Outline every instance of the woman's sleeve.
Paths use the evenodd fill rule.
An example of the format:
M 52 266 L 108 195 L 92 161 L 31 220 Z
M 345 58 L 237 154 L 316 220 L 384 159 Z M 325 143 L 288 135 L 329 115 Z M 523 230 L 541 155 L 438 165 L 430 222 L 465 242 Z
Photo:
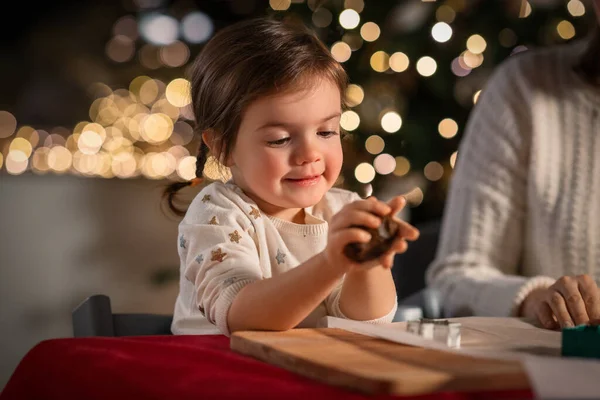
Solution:
M 443 219 L 441 237 L 436 257 L 427 273 L 427 283 L 439 291 L 445 313 L 449 316 L 469 315 L 507 316 L 516 314 L 524 298 L 535 288 L 550 286 L 555 280 L 542 276 L 530 278 L 518 276 L 518 266 L 523 251 L 524 233 L 527 208 L 527 179 L 528 175 L 531 123 L 524 87 L 528 84 L 520 72 L 519 60 L 510 60 L 495 72 L 472 112 L 458 154 L 458 160 L 451 184 Z
M 194 208 L 195 212 L 189 213 L 179 227 L 179 253 L 185 267 L 183 271 L 185 278 L 194 285 L 194 306 L 198 308 L 212 324 L 216 325 L 224 335 L 229 335 L 227 315 L 234 298 L 245 285 L 263 278 L 257 248 L 252 237 L 253 227 L 246 213 L 226 197 L 217 192 L 204 197 L 205 201 Z

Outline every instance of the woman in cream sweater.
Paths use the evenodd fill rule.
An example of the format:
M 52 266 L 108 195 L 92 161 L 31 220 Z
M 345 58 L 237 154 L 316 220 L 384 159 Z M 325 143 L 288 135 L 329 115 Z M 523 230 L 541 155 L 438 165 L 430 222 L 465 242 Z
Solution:
M 462 142 L 445 212 L 441 238 L 436 257 L 427 274 L 427 283 L 440 292 L 445 315 L 523 316 L 535 318 L 545 327 L 550 329 L 581 324 L 600 319 L 600 155 L 600 26 L 591 39 L 527 52 L 512 57 L 493 74 L 472 113 Z M 593 0 L 596 16 L 600 23 L 600 0 Z

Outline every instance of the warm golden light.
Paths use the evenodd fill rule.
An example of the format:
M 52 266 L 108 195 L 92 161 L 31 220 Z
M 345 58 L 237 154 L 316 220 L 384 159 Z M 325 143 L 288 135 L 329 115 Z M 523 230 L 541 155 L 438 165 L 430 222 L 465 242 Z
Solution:
M 343 129 L 347 131 L 352 131 L 359 127 L 360 122 L 360 118 L 358 114 L 352 110 L 348 110 L 343 112 L 340 120 L 340 125 Z
M 487 42 L 485 40 L 481 35 L 476 34 L 471 36 L 470 36 L 467 41 L 466 46 L 469 51 L 474 54 L 480 54 L 484 52 L 487 46 Z
M 444 173 L 444 171 L 443 167 L 440 163 L 433 161 L 427 164 L 424 169 L 424 174 L 427 179 L 431 181 L 436 181 L 442 178 Z
M 272 9 L 276 11 L 283 11 L 288 10 L 291 5 L 291 0 L 269 0 L 269 4 Z
M 422 57 L 418 60 L 416 65 L 417 71 L 421 76 L 426 77 L 432 76 L 436 72 L 437 68 L 437 64 L 435 60 L 428 56 L 424 56 L 426 57 Z
M 380 154 L 375 158 L 374 163 L 374 167 L 377 173 L 382 175 L 386 175 L 390 174 L 395 170 L 396 166 L 396 160 L 392 155 L 388 154 Z
M 444 22 L 449 24 L 453 22 L 456 16 L 456 13 L 453 8 L 447 5 L 441 5 L 436 11 L 436 19 L 441 22 Z
M 346 90 L 346 100 L 349 107 L 354 107 L 362 103 L 364 99 L 364 92 L 361 86 L 354 84 L 349 84 Z
M 438 126 L 438 130 L 441 136 L 447 139 L 453 138 L 458 132 L 458 125 L 453 119 L 449 118 L 445 118 L 440 122 Z
M 190 156 L 180 159 L 177 169 L 177 173 L 182 180 L 188 181 L 196 177 L 196 157 Z
M 574 27 L 571 22 L 570 22 L 566 20 L 562 20 L 557 26 L 557 31 L 559 35 L 562 39 L 567 40 L 571 39 L 575 36 L 576 32 Z
M 0 138 L 6 138 L 10 136 L 15 132 L 17 124 L 16 118 L 9 112 L 7 111 L 0 110 Z
M 370 135 L 365 142 L 365 147 L 368 152 L 375 155 L 381 153 L 383 150 L 385 146 L 385 142 L 384 141 L 380 136 L 376 135 Z
M 458 152 L 459 151 L 454 151 L 450 157 L 450 161 L 449 159 L 450 165 L 453 169 L 454 168 L 456 163 Z
M 408 69 L 410 62 L 409 58 L 405 53 L 401 52 L 394 52 L 390 58 L 389 63 L 391 69 L 396 72 L 403 72 Z
M 117 35 L 110 40 L 107 44 L 105 50 L 106 54 L 111 60 L 116 62 L 121 63 L 128 61 L 132 59 L 135 53 L 135 46 L 133 40 L 126 36 L 122 35 Z
M 19 151 L 23 153 L 25 157 L 25 158 L 29 158 L 31 155 L 33 150 L 32 146 L 30 142 L 24 138 L 20 137 L 16 137 L 18 138 L 13 139 L 9 147 L 9 152 L 15 151 Z
M 406 197 L 407 202 L 410 207 L 417 207 L 421 204 L 422 204 L 424 198 L 424 194 L 421 188 L 417 187 L 412 190 L 404 195 L 405 199 Z
M 410 163 L 408 159 L 402 156 L 399 156 L 395 158 L 396 162 L 396 166 L 393 172 L 393 174 L 400 177 L 405 175 L 409 172 L 411 167 Z
M 382 51 L 377 51 L 371 56 L 370 60 L 370 64 L 372 69 L 378 72 L 384 72 L 389 69 L 389 56 L 386 52 Z
M 72 161 L 72 155 L 70 151 L 64 147 L 60 146 L 57 146 L 50 149 L 48 156 L 48 164 L 51 169 L 58 173 L 62 173 L 67 171 L 71 167 Z
M 367 22 L 361 27 L 360 32 L 361 36 L 364 40 L 368 42 L 372 42 L 378 39 L 381 33 L 381 31 L 379 27 L 376 23 L 372 22 Z
M 342 63 L 347 61 L 350 57 L 352 52 L 350 46 L 346 43 L 342 41 L 332 44 L 331 51 L 332 55 L 338 62 Z
M 139 90 L 139 94 L 138 97 L 140 102 L 144 104 L 148 105 L 152 103 L 156 100 L 159 93 L 159 88 L 157 83 L 154 79 L 144 80 Z M 131 92 L 135 94 L 134 90 Z
M 374 168 L 371 164 L 367 163 L 360 163 L 355 169 L 355 177 L 359 183 L 368 183 L 372 181 L 375 177 L 376 172 Z
M 402 120 L 401 116 L 397 113 L 393 111 L 389 111 L 384 114 L 381 119 L 381 125 L 384 130 L 389 133 L 393 133 L 398 131 L 402 125 Z
M 579 17 L 584 15 L 585 13 L 585 7 L 583 3 L 579 0 L 570 0 L 567 5 L 568 12 L 574 17 Z
M 184 107 L 191 103 L 190 83 L 188 80 L 181 78 L 177 78 L 172 81 L 167 85 L 165 93 L 166 99 L 173 105 L 179 107 Z
M 364 0 L 345 0 L 344 3 L 344 7 L 348 9 L 352 9 L 359 13 L 363 11 L 364 7 Z
M 473 96 L 473 103 L 476 104 L 480 96 L 481 92 L 481 90 L 479 90 L 475 92 Z

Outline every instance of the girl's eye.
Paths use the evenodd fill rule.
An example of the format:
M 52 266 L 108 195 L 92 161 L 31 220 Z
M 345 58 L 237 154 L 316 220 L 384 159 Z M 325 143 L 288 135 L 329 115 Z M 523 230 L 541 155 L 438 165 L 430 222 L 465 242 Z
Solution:
M 338 135 L 338 132 L 334 131 L 322 131 L 318 132 L 318 135 L 327 138 L 333 136 Z
M 290 138 L 289 137 L 285 137 L 287 138 L 284 138 L 272 141 L 268 141 L 267 144 L 270 146 L 274 147 L 281 146 L 288 142 Z

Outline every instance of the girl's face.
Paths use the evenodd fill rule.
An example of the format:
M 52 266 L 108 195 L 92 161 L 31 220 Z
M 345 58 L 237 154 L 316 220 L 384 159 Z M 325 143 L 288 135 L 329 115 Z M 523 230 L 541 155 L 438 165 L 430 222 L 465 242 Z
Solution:
M 335 182 L 340 173 L 343 159 L 340 132 L 341 99 L 338 87 L 328 80 L 314 79 L 312 87 L 305 90 L 292 91 L 258 99 L 249 105 L 243 116 L 235 145 L 230 158 L 226 163 L 231 169 L 233 180 L 265 213 L 282 219 L 293 221 L 301 209 L 318 203 Z

